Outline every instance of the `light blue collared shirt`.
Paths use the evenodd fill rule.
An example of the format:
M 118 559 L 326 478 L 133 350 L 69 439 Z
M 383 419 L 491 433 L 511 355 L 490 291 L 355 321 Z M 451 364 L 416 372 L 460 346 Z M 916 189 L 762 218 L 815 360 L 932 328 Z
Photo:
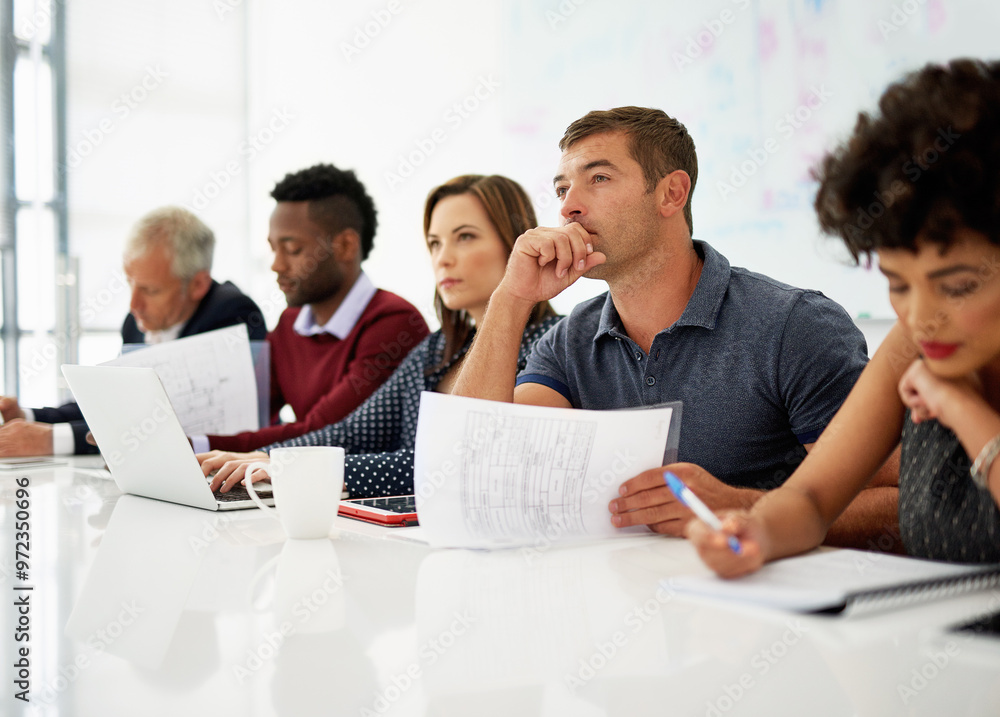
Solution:
M 318 325 L 310 305 L 306 304 L 299 313 L 293 326 L 294 331 L 301 336 L 314 336 L 325 332 L 343 340 L 348 336 L 358 321 L 377 290 L 365 273 L 361 272 L 358 278 L 345 297 L 336 311 L 324 325 Z

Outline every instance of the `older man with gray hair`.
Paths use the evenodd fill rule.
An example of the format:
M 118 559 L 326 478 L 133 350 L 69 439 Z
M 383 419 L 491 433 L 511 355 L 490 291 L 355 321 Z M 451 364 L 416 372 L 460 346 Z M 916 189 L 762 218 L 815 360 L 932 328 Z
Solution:
M 127 241 L 123 262 L 131 293 L 130 311 L 122 327 L 123 342 L 155 344 L 245 322 L 251 340 L 263 340 L 266 334 L 266 326 L 258 306 L 230 282 L 219 283 L 210 276 L 215 239 L 213 232 L 191 212 L 178 207 L 164 207 L 148 213 L 134 225 Z M 62 455 L 97 452 L 86 441 L 87 428 L 77 404 L 69 403 L 59 407 L 32 409 L 21 408 L 15 397 L 0 397 L 0 411 L 6 423 L 0 428 L 0 456 Z

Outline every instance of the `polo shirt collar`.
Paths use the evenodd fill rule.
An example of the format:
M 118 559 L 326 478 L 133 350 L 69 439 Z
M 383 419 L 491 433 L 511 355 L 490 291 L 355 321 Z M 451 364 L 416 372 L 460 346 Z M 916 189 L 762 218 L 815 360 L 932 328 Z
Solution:
M 698 326 L 714 330 L 723 301 L 728 290 L 731 272 L 731 267 L 727 259 L 708 244 L 701 241 L 693 241 L 695 248 L 704 260 L 703 268 L 694 292 L 685 309 L 675 326 Z
M 682 315 L 671 328 L 682 326 L 698 326 L 710 329 L 714 329 L 721 306 L 728 288 L 731 270 L 728 260 L 707 243 L 695 240 L 693 244 L 704 261 L 700 277 L 695 289 Z M 595 341 L 605 335 L 616 337 L 625 337 L 626 333 L 609 291 L 602 309 Z
M 293 326 L 295 332 L 302 336 L 313 336 L 325 333 L 330 334 L 342 340 L 348 336 L 358 321 L 377 290 L 365 273 L 361 272 L 359 276 L 331 318 L 322 326 L 317 324 L 310 305 L 306 304 L 299 313 Z

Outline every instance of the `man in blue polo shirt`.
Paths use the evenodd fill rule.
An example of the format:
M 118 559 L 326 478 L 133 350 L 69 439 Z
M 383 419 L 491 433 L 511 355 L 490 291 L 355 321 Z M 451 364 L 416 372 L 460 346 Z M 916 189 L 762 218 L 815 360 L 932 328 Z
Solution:
M 596 409 L 649 406 L 680 399 L 684 404 L 677 463 L 672 469 L 714 510 L 748 507 L 767 491 L 783 483 L 843 402 L 867 361 L 865 340 L 843 309 L 818 292 L 798 289 L 736 267 L 706 243 L 692 240 L 690 197 L 698 174 L 694 144 L 683 125 L 659 110 L 627 107 L 592 112 L 570 125 L 559 145 L 563 153 L 554 182 L 564 226 L 532 229 L 518 239 L 455 388 L 455 394 L 528 404 Z M 832 529 L 827 540 L 836 544 L 889 547 L 896 523 L 895 465 L 887 465 Z M 645 524 L 655 531 L 679 535 L 691 515 L 664 486 L 661 467 L 627 480 L 609 507 L 615 526 Z M 517 346 L 531 306 L 556 295 L 583 275 L 607 281 L 609 292 L 581 304 L 537 343 L 522 374 L 514 381 Z

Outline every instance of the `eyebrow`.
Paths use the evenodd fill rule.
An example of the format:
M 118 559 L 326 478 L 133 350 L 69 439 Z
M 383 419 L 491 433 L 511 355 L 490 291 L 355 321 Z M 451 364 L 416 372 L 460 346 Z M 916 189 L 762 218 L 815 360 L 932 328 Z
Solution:
M 269 237 L 267 239 L 269 245 L 273 246 L 279 244 L 286 243 L 298 242 L 302 239 L 295 237 L 279 237 L 273 240 Z
M 978 268 L 967 264 L 959 264 L 950 267 L 946 267 L 929 273 L 927 276 L 932 279 L 940 278 L 957 273 L 966 272 L 977 272 Z
M 455 234 L 461 230 L 466 228 L 475 230 L 480 231 L 478 227 L 474 225 L 470 224 L 464 224 L 456 227 L 451 231 L 451 234 Z M 429 232 L 426 236 L 426 238 L 437 237 L 438 235 Z
M 589 162 L 579 169 L 580 172 L 585 172 L 598 167 L 607 167 L 614 170 L 618 170 L 617 166 L 609 160 L 605 159 L 600 159 Z M 553 177 L 553 184 L 555 184 L 566 179 L 565 175 L 560 174 Z
M 951 266 L 942 268 L 931 272 L 926 275 L 928 279 L 934 279 L 943 278 L 957 273 L 970 272 L 974 273 L 978 271 L 977 267 L 966 264 L 958 264 Z M 899 274 L 890 270 L 886 269 L 880 265 L 879 268 L 880 272 L 891 278 L 898 278 Z

